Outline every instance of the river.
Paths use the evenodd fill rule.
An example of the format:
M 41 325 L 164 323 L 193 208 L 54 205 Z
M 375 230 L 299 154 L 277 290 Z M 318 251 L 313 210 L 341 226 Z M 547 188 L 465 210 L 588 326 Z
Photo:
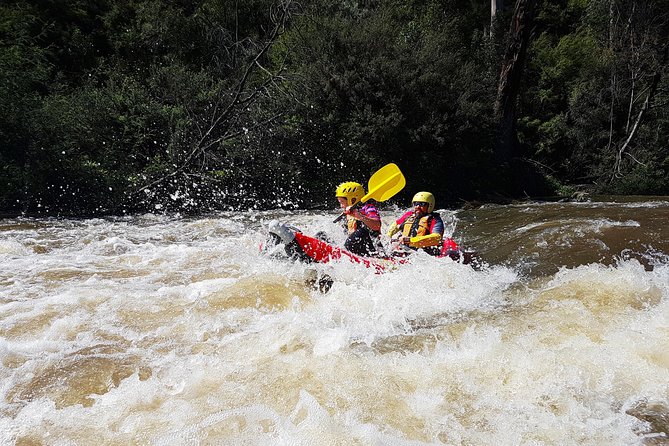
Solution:
M 637 199 L 606 198 L 586 203 L 527 203 L 440 212 L 457 242 L 479 251 L 486 264 L 478 271 L 454 261 L 419 255 L 409 264 L 381 275 L 350 263 L 307 265 L 274 259 L 258 253 L 270 219 L 287 221 L 311 234 L 321 230 L 336 234 L 332 213 L 275 211 L 226 213 L 196 219 L 149 215 L 86 220 L 17 218 L 0 220 L 0 445 L 668 445 L 669 421 L 669 197 Z M 328 274 L 335 282 L 326 294 L 307 284 L 313 274 Z M 401 208 L 382 209 L 386 224 Z

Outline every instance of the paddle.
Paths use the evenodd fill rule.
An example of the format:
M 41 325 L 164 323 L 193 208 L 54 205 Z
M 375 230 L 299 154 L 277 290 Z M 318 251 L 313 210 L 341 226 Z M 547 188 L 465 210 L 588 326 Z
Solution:
M 358 202 L 352 206 L 356 207 L 372 198 L 378 202 L 384 202 L 402 190 L 406 184 L 405 178 L 397 165 L 393 163 L 389 163 L 374 173 L 368 182 L 368 193 Z M 343 213 L 333 221 L 335 223 L 341 220 L 347 214 Z

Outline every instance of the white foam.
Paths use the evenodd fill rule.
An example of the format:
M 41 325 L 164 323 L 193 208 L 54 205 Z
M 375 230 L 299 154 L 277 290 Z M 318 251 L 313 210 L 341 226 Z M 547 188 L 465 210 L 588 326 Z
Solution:
M 258 243 L 264 239 L 262 224 L 277 215 L 269 212 L 254 219 L 241 217 L 183 221 L 154 216 L 114 221 L 59 222 L 32 239 L 50 246 L 45 252 L 6 256 L 1 264 L 0 313 L 0 410 L 9 415 L 0 418 L 0 444 L 29 439 L 47 444 L 112 443 L 181 444 L 383 444 L 414 445 L 443 444 L 641 444 L 647 425 L 625 412 L 640 401 L 668 402 L 669 266 L 660 262 L 649 272 L 636 260 L 622 260 L 612 266 L 597 263 L 562 269 L 552 277 L 528 280 L 509 267 L 494 266 L 477 271 L 455 262 L 419 254 L 408 264 L 382 275 L 348 262 L 314 265 L 286 263 L 258 255 Z M 317 228 L 333 229 L 330 216 L 289 212 L 292 223 L 312 231 Z M 333 277 L 334 285 L 326 295 L 304 287 L 310 270 Z M 81 395 L 90 380 L 109 373 L 111 379 L 101 394 Z M 111 368 L 77 379 L 78 365 L 105 364 L 107 360 Z M 62 364 L 67 364 L 70 375 L 48 375 Z M 59 400 L 49 386 L 78 398 Z M 9 241 L 25 247 L 20 230 Z M 238 299 L 227 307 L 227 295 Z
M 13 256 L 25 256 L 30 254 L 30 251 L 24 246 L 20 243 L 12 240 L 0 240 L 0 255 Z

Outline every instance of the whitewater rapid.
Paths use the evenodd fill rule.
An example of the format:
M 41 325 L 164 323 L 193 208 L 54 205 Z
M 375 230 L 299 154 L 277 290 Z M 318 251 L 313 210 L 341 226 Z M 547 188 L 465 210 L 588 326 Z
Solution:
M 509 249 L 514 262 L 493 261 L 479 272 L 459 263 L 418 255 L 412 264 L 381 275 L 351 263 L 308 265 L 280 261 L 259 254 L 268 221 L 278 217 L 310 232 L 335 230 L 331 215 L 282 211 L 217 215 L 204 218 L 173 218 L 153 215 L 90 220 L 0 219 L 0 444 L 86 445 L 91 444 L 224 445 L 669 445 L 669 264 L 656 239 L 651 263 L 623 253 L 607 241 L 602 232 L 646 228 L 645 219 L 631 215 L 565 215 L 552 208 L 528 206 L 514 211 L 533 218 L 506 219 L 509 242 L 522 238 L 526 247 Z M 492 256 L 506 245 L 486 229 L 473 233 L 472 227 L 494 220 L 484 208 L 478 215 L 451 214 L 456 240 L 466 240 L 484 255 L 488 245 Z M 576 248 L 579 237 L 585 245 L 605 245 L 595 262 L 552 261 L 542 270 L 542 252 Z M 312 275 L 327 274 L 335 281 L 329 292 L 322 293 L 308 285 Z M 537 219 L 533 212 L 557 216 Z

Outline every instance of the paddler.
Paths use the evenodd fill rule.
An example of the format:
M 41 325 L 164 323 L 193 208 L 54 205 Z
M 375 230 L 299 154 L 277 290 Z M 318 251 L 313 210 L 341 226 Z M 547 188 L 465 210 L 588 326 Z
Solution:
M 345 182 L 336 187 L 336 197 L 346 217 L 344 229 L 348 235 L 344 245 L 345 249 L 354 254 L 365 256 L 383 256 L 382 246 L 380 242 L 381 219 L 378 210 L 374 204 L 369 201 L 361 205 L 359 202 L 365 195 L 364 187 L 360 183 L 354 182 Z
M 396 236 L 394 241 L 396 248 L 394 254 L 399 255 L 408 251 L 407 248 L 414 249 L 422 249 L 431 255 L 437 256 L 441 254 L 442 248 L 442 241 L 444 230 L 444 225 L 439 213 L 434 212 L 435 204 L 435 198 L 433 194 L 429 192 L 419 192 L 413 196 L 412 202 L 413 209 L 408 211 L 397 220 L 391 224 L 386 234 L 391 237 Z

